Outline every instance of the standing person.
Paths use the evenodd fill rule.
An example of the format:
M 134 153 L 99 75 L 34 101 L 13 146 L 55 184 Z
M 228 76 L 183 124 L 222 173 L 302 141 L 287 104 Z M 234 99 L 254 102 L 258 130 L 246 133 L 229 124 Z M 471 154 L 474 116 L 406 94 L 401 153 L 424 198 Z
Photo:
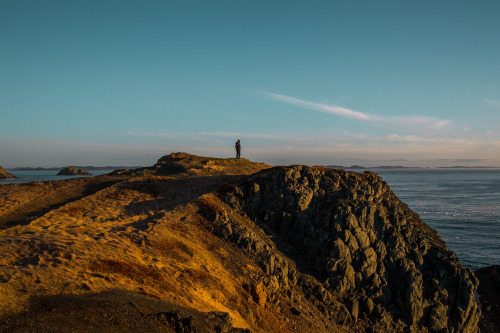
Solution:
M 236 158 L 240 159 L 238 158 L 240 158 L 241 146 L 239 138 L 235 144 L 236 152 Z

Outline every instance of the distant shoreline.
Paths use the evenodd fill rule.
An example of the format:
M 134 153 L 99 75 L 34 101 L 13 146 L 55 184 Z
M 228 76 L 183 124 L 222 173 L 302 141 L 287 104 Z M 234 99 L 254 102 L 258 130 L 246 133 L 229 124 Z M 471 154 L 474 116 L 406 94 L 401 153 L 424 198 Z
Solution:
M 360 169 L 367 170 L 409 170 L 407 171 L 414 170 L 500 170 L 500 167 L 478 166 L 458 166 L 436 167 L 416 167 L 394 166 L 378 166 L 370 167 L 354 165 L 352 166 L 345 166 L 327 165 L 324 167 L 335 169 L 360 170 Z
M 408 166 L 410 167 L 402 166 L 375 166 L 371 167 L 356 165 L 349 166 L 329 165 L 324 165 L 324 167 L 334 169 L 359 170 L 409 170 L 407 171 L 414 170 L 500 170 L 500 166 L 457 166 L 435 167 L 416 167 Z M 90 171 L 119 170 L 117 169 L 136 169 L 144 167 L 142 166 L 105 166 L 101 167 L 97 166 L 72 166 L 82 169 Z M 9 171 L 57 171 L 70 166 L 64 166 L 62 167 L 51 167 L 47 168 L 43 167 L 23 167 L 5 168 Z
M 102 167 L 90 166 L 71 166 L 74 167 L 90 171 L 102 171 L 107 170 L 128 169 L 132 169 L 141 168 L 141 166 L 106 166 Z M 58 171 L 65 168 L 70 166 L 65 166 L 63 167 L 52 167 L 48 168 L 40 167 L 22 167 L 8 168 L 5 170 L 14 171 Z

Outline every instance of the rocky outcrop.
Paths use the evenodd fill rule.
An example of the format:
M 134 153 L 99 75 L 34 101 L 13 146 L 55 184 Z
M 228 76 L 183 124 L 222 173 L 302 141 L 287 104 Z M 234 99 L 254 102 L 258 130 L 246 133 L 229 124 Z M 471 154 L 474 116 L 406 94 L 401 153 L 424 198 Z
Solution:
M 448 249 L 436 231 L 426 225 L 421 219 L 396 197 L 389 187 L 376 173 L 365 174 L 302 166 L 272 168 L 247 177 L 244 181 L 223 187 L 218 193 L 222 206 L 205 198 L 202 202 L 210 230 L 217 235 L 236 244 L 253 255 L 267 277 L 261 286 L 248 287 L 249 293 L 259 302 L 275 293 L 287 294 L 292 300 L 295 295 L 303 295 L 334 325 L 357 325 L 357 331 L 370 332 L 374 330 L 395 331 L 411 330 L 437 332 L 477 332 L 480 310 L 474 299 L 478 281 L 471 271 L 462 267 L 454 253 Z M 247 226 L 235 220 L 234 213 L 245 218 Z M 260 235 L 252 224 L 271 238 Z
M 198 156 L 182 152 L 177 152 L 161 157 L 154 166 L 130 170 L 128 169 L 115 170 L 112 174 L 117 175 L 146 176 L 161 175 L 192 176 L 232 175 L 251 174 L 264 169 L 272 167 L 264 163 L 253 162 L 243 158 L 238 159 L 232 158 L 218 158 Z
M 275 240 L 254 223 L 212 194 L 202 196 L 199 200 L 202 212 L 207 220 L 206 228 L 213 234 L 227 242 L 236 245 L 247 257 L 252 258 L 263 273 L 249 277 L 250 282 L 242 286 L 247 293 L 251 301 L 263 308 L 271 307 L 288 316 L 294 327 L 293 331 L 302 332 L 349 332 L 354 323 L 354 319 L 345 305 L 340 302 L 313 276 L 306 273 L 298 267 L 296 263 L 279 250 Z
M 222 158 L 212 158 L 193 155 L 187 153 L 179 152 L 164 156 L 158 160 L 156 164 L 152 168 L 161 174 L 186 173 L 190 175 L 222 175 L 245 174 L 249 174 L 254 173 L 263 169 L 270 168 L 270 166 L 264 163 L 252 162 L 246 159 L 238 159 L 230 158 L 226 159 Z
M 57 175 L 66 176 L 70 176 L 87 175 L 91 175 L 93 174 L 89 172 L 75 167 L 66 167 L 59 171 Z
M 0 166 L 0 179 L 13 179 L 18 178 L 13 175 L 5 170 L 4 168 Z

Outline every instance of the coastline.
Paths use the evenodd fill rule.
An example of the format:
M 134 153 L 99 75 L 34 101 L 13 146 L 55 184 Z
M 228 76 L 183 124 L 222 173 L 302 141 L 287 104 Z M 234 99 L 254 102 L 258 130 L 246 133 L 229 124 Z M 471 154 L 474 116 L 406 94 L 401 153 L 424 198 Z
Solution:
M 3 204 L 11 213 L 0 235 L 8 246 L 3 250 L 6 266 L 0 272 L 0 278 L 11 276 L 10 268 L 21 273 L 7 279 L 11 294 L 2 294 L 8 311 L 45 311 L 40 308 L 25 308 L 32 296 L 72 291 L 76 295 L 101 295 L 112 287 L 191 307 L 196 310 L 224 311 L 233 319 L 234 328 L 269 331 L 273 324 L 282 327 L 284 332 L 300 331 L 311 332 L 359 330 L 369 332 L 371 327 L 384 327 L 440 330 L 447 327 L 475 331 L 480 313 L 473 298 L 478 282 L 468 269 L 463 268 L 454 253 L 448 249 L 435 230 L 426 225 L 402 202 L 379 176 L 370 172 L 358 173 L 303 166 L 273 167 L 235 159 L 213 159 L 178 153 L 163 157 L 154 167 L 116 172 L 112 175 L 25 184 L 5 184 L 0 186 L 6 200 Z M 45 206 L 35 207 L 23 216 L 13 216 L 27 207 L 20 199 L 30 202 L 44 197 Z M 469 317 L 459 316 L 454 307 L 468 308 Z M 9 317 L 7 323 L 20 323 L 21 317 Z M 431 306 L 424 309 L 420 304 L 423 296 Z M 454 300 L 456 294 L 472 296 Z M 401 294 L 403 290 L 415 290 L 410 295 Z M 48 275 L 58 276 L 58 280 L 48 279 Z

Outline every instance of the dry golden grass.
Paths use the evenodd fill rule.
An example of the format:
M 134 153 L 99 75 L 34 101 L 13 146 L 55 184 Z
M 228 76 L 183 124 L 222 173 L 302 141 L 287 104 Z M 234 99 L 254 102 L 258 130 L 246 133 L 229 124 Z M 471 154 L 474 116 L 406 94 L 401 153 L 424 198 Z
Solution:
M 65 203 L 78 199 L 107 187 L 118 181 L 122 181 L 123 178 L 107 176 L 80 178 L 48 182 L 38 182 L 15 184 L 0 184 L 0 227 L 11 222 L 18 222 L 23 220 L 35 212 L 45 212 Z
M 241 266 L 241 259 L 236 263 L 231 263 L 236 254 L 228 252 L 220 240 L 210 234 L 203 225 L 203 217 L 198 215 L 199 207 L 195 202 L 201 194 L 215 190 L 225 178 L 211 177 L 176 179 L 164 177 L 133 179 L 112 185 L 85 197 L 79 198 L 57 207 L 34 219 L 27 225 L 17 225 L 0 230 L 0 293 L 0 315 L 19 312 L 26 308 L 30 297 L 35 295 L 80 294 L 117 289 L 137 292 L 201 311 L 227 311 L 233 319 L 234 326 L 260 330 L 252 320 L 254 312 L 266 312 L 256 306 L 248 304 L 248 295 L 241 287 L 259 271 L 250 263 Z M 47 183 L 42 190 L 51 191 Z
M 264 163 L 260 163 L 252 162 L 247 159 L 243 158 L 238 159 L 234 158 L 217 158 L 192 155 L 184 153 L 174 153 L 163 157 L 158 162 L 165 165 L 174 166 L 178 170 L 186 170 L 181 174 L 192 176 L 221 175 L 236 175 L 251 174 L 264 169 L 270 168 L 271 166 Z
M 10 213 L 34 200 L 38 194 L 51 200 L 40 200 L 43 205 L 57 200 L 57 205 L 35 216 L 25 225 L 8 226 L 0 232 L 0 316 L 25 310 L 32 296 L 43 295 L 72 294 L 76 295 L 117 289 L 136 292 L 203 312 L 220 311 L 229 313 L 235 327 L 249 328 L 255 332 L 293 332 L 284 314 L 272 304 L 258 304 L 243 287 L 261 279 L 263 273 L 250 258 L 207 231 L 207 222 L 199 213 L 200 209 L 220 210 L 221 200 L 214 194 L 203 195 L 214 192 L 223 184 L 240 177 L 213 173 L 226 172 L 242 175 L 269 167 L 265 165 L 252 165 L 247 160 L 194 158 L 184 162 L 192 167 L 191 177 L 171 176 L 150 176 L 132 179 L 111 180 L 91 193 L 84 194 L 88 186 L 78 181 L 29 185 L 17 187 L 0 188 L 0 201 Z M 232 216 L 241 223 L 249 223 L 238 216 Z M 59 187 L 64 195 L 56 196 Z M 42 205 L 39 209 L 48 208 Z

